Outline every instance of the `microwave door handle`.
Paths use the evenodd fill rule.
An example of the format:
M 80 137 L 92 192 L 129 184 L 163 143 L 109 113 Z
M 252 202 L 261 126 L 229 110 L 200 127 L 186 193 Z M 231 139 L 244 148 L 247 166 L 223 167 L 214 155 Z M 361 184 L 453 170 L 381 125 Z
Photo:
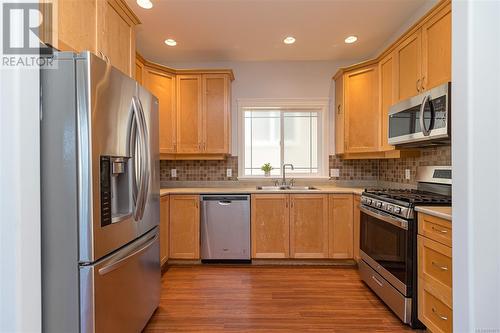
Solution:
M 424 118 L 424 113 L 426 104 L 428 103 L 430 99 L 430 95 L 426 95 L 423 100 L 420 109 L 420 124 L 421 130 L 424 136 L 429 136 L 430 134 L 430 130 L 426 128 Z

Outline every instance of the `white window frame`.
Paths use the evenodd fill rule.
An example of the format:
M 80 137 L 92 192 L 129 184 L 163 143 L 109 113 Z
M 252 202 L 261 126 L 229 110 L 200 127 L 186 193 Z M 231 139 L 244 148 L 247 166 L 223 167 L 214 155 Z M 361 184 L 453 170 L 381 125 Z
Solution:
M 298 111 L 314 111 L 318 112 L 318 171 L 317 175 L 305 174 L 290 174 L 289 178 L 302 179 L 329 179 L 328 172 L 329 142 L 330 144 L 329 133 L 329 98 L 322 99 L 237 99 L 238 111 L 238 179 L 244 180 L 247 179 L 265 179 L 282 177 L 280 169 L 280 175 L 267 176 L 261 175 L 245 175 L 245 137 L 244 112 L 250 109 L 256 109 L 260 108 L 271 109 L 275 109 L 281 111 L 292 111 L 296 109 Z

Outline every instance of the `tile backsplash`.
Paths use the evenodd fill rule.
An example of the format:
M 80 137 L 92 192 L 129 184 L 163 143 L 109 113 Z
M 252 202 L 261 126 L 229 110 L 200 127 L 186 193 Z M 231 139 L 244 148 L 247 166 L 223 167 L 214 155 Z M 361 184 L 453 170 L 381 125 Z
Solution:
M 376 160 L 343 160 L 335 156 L 329 156 L 329 169 L 339 169 L 340 177 L 334 179 L 337 181 L 377 181 L 415 185 L 416 170 L 418 166 L 437 165 L 451 165 L 451 146 L 443 146 L 441 147 L 421 148 L 421 156 L 398 159 Z M 195 160 L 191 161 L 173 160 L 162 160 L 160 163 L 160 174 L 161 182 L 182 181 L 237 181 L 238 165 L 238 157 L 229 157 L 225 160 Z M 411 175 L 411 180 L 405 180 L 405 169 L 410 169 Z M 171 169 L 176 169 L 177 175 L 176 179 L 171 177 Z M 226 169 L 232 169 L 232 177 L 226 177 Z

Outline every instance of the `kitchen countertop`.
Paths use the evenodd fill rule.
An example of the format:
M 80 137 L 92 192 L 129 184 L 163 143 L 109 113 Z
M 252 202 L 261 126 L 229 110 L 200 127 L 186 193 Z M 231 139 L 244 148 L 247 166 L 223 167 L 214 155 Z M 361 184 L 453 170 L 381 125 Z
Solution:
M 417 212 L 421 212 L 430 215 L 445 219 L 451 221 L 452 219 L 452 207 L 450 206 L 418 206 L 414 208 Z
M 287 194 L 294 193 L 298 193 L 302 194 L 307 193 L 313 194 L 322 193 L 354 194 L 361 195 L 365 188 L 346 187 L 324 186 L 314 186 L 318 189 L 314 190 L 269 190 L 271 191 L 263 190 L 257 190 L 255 186 L 252 187 L 198 187 L 200 188 L 192 187 L 162 188 L 160 191 L 160 195 L 175 194 L 218 194 L 222 193 L 227 194 L 236 194 L 245 193 L 254 194 L 258 193 L 263 194 L 276 194 L 283 193 Z

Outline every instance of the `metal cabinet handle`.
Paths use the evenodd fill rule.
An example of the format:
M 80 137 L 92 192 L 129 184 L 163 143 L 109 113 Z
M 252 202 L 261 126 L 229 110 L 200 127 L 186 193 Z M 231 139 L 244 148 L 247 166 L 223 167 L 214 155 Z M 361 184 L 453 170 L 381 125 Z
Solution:
M 448 317 L 444 316 L 443 316 L 440 314 L 438 312 L 435 308 L 432 308 L 432 312 L 438 317 L 442 320 L 443 320 L 447 321 L 448 319 Z
M 433 226 L 430 228 L 434 231 L 438 232 L 442 234 L 446 234 L 449 232 L 446 230 L 444 230 L 436 228 Z
M 372 279 L 380 286 L 382 287 L 383 285 L 383 283 L 376 278 L 376 277 L 372 275 Z
M 418 92 L 422 91 L 420 89 L 420 83 L 421 79 L 418 79 L 416 82 L 416 86 L 417 92 Z
M 425 84 L 425 78 L 427 77 L 423 76 L 421 82 L 421 88 L 423 92 L 425 90 L 425 86 L 424 82 Z
M 448 267 L 446 266 L 440 265 L 437 263 L 433 261 L 432 260 L 431 264 L 436 267 L 440 269 L 440 270 L 447 271 L 448 271 Z
M 337 108 L 337 114 L 339 114 L 340 116 L 341 112 L 341 105 L 339 104 Z

